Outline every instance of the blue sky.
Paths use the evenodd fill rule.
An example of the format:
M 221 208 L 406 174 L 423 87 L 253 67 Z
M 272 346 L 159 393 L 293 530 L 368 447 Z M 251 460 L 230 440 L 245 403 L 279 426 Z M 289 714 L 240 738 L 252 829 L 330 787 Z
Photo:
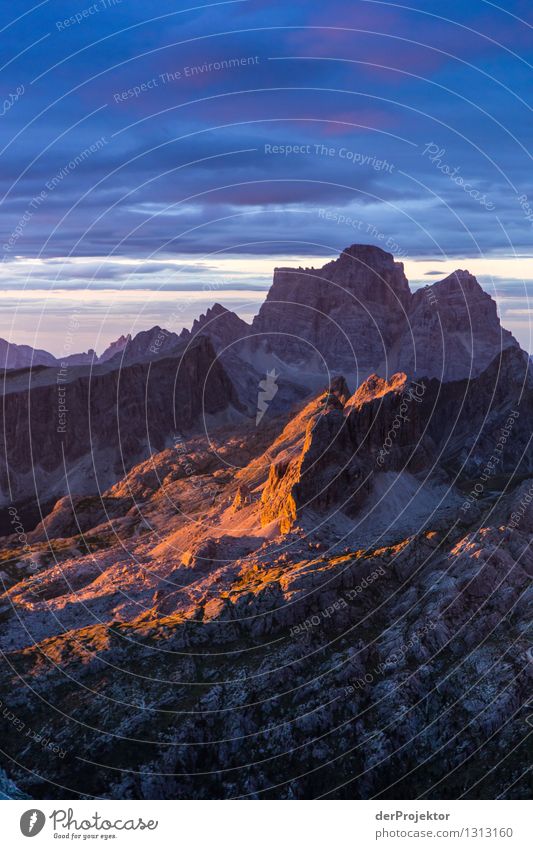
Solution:
M 532 36 L 530 3 L 515 0 L 503 6 L 483 0 L 397 4 L 372 0 L 285 3 L 254 0 L 208 4 L 161 1 L 155 7 L 133 0 L 22 3 L 2 7 L 2 105 L 0 109 L 1 337 L 61 351 L 64 324 L 77 314 L 79 349 L 98 348 L 119 335 L 172 319 L 178 330 L 215 299 L 249 317 L 255 312 L 276 264 L 321 262 L 353 242 L 379 243 L 403 260 L 412 284 L 435 281 L 455 267 L 469 267 L 497 299 L 503 321 L 531 350 L 529 294 L 532 290 L 533 182 L 531 163 L 531 86 Z

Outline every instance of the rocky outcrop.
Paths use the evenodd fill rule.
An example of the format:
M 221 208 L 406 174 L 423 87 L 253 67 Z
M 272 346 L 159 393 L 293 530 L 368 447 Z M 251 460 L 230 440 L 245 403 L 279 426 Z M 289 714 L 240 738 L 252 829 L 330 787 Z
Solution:
M 289 424 L 278 440 L 282 450 L 277 454 L 275 444 L 270 452 L 275 455 L 261 499 L 261 520 L 264 526 L 274 520 L 279 520 L 281 533 L 289 533 L 302 510 L 309 509 L 323 511 L 340 502 L 348 513 L 357 508 L 363 500 L 367 490 L 364 481 L 365 462 L 355 456 L 351 437 L 344 414 L 344 405 L 349 394 L 344 378 L 337 378 L 330 388 L 307 406 L 300 415 Z M 290 432 L 294 435 L 289 448 L 284 446 Z
M 414 377 L 435 377 L 444 382 L 469 377 L 477 377 L 485 370 L 500 352 L 510 347 L 519 348 L 518 344 L 510 332 L 502 327 L 499 320 L 495 303 L 468 271 L 459 270 L 443 280 L 414 293 L 409 304 L 407 324 L 389 352 L 381 370 L 390 372 L 399 369 Z
M 392 255 L 376 247 L 367 245 L 354 245 L 345 250 L 337 260 L 328 263 L 321 269 L 305 269 L 277 268 L 274 272 L 273 284 L 253 324 L 253 330 L 280 358 L 292 362 L 311 363 L 325 371 L 357 375 L 360 381 L 382 361 L 386 352 L 405 324 L 406 312 L 411 296 L 402 263 L 396 263 Z
M 324 393 L 306 407 L 301 417 L 296 417 L 285 429 L 293 434 L 290 453 L 285 449 L 276 454 L 276 445 L 270 450 L 274 457 L 262 498 L 264 524 L 278 518 L 283 533 L 288 533 L 307 508 L 326 512 L 334 509 L 350 515 L 361 508 L 378 476 L 383 473 L 430 473 L 433 478 L 452 481 L 482 476 L 483 484 L 476 483 L 478 495 L 496 484 L 500 475 L 526 476 L 533 473 L 533 449 L 530 425 L 533 415 L 533 384 L 526 355 L 512 345 L 477 378 L 443 383 L 434 378 L 411 381 L 404 373 L 395 373 L 389 381 L 373 373 L 348 399 L 343 391 Z M 282 446 L 287 436 L 282 434 L 279 441 Z M 300 426 L 299 439 L 294 435 Z
M 239 351 L 239 344 L 250 335 L 251 327 L 234 313 L 216 302 L 207 312 L 194 321 L 190 330 L 184 329 L 180 335 L 180 340 L 188 342 L 200 334 L 208 335 L 216 351 L 230 351 L 236 344 Z
M 428 466 L 435 453 L 435 443 L 426 433 L 430 408 L 424 403 L 427 387 L 425 382 L 411 382 L 404 373 L 397 373 L 388 381 L 373 374 L 363 383 L 348 401 L 344 410 L 354 452 L 366 457 L 373 471 L 403 471 L 416 472 Z
M 69 495 L 59 499 L 52 510 L 27 537 L 32 544 L 52 539 L 73 537 L 95 528 L 111 519 L 120 517 L 130 506 L 128 499 L 110 498 L 102 495 L 88 496 Z
M 141 539 L 133 555 L 113 551 L 49 566 L 2 597 L 2 648 L 10 660 L 0 665 L 0 685 L 10 702 L 0 714 L 3 748 L 15 785 L 34 799 L 56 796 L 141 799 L 262 797 L 291 799 L 380 797 L 384 799 L 529 797 L 528 700 L 530 685 L 527 627 L 530 620 L 528 594 L 533 568 L 529 539 L 531 516 L 524 516 L 524 528 L 511 526 L 516 497 L 499 500 L 498 526 L 489 515 L 481 527 L 422 532 L 384 547 L 348 548 L 341 556 L 294 532 L 288 542 L 274 537 L 249 553 L 227 558 L 228 538 L 209 531 L 183 554 L 169 548 L 163 563 L 148 557 L 150 537 Z M 86 768 L 87 756 L 101 768 Z
M 265 524 L 275 519 L 279 520 L 281 533 L 288 533 L 303 512 L 310 509 L 326 513 L 334 508 L 350 515 L 356 513 L 366 501 L 371 489 L 372 477 L 376 472 L 403 469 L 414 471 L 424 466 L 434 448 L 432 441 L 423 436 L 423 418 L 418 409 L 421 399 L 417 394 L 417 388 L 409 383 L 405 375 L 396 375 L 389 383 L 373 374 L 351 397 L 340 387 L 345 385 L 344 379 L 336 380 L 336 387 L 329 390 L 309 405 L 304 412 L 305 433 L 298 444 L 292 446 L 293 457 L 288 458 L 284 453 L 274 458 L 262 497 L 262 520 Z M 289 426 L 297 425 L 298 419 Z
M 252 495 L 249 488 L 246 484 L 242 483 L 243 484 L 239 484 L 238 488 L 232 503 L 232 511 L 237 512 L 243 508 L 250 505 L 252 502 Z
M 362 382 L 353 395 L 345 400 L 345 405 L 346 413 L 352 409 L 358 410 L 366 403 L 382 397 L 390 393 L 401 394 L 405 391 L 409 382 L 406 374 L 402 372 L 394 373 L 389 380 L 372 373 L 366 380 Z
M 112 362 L 118 364 L 127 365 L 140 362 L 145 362 L 163 356 L 167 356 L 180 349 L 180 340 L 178 335 L 157 325 L 148 330 L 139 332 L 132 338 L 130 334 L 121 338 L 104 352 L 104 362 Z
M 405 372 L 410 378 L 435 377 L 444 382 L 480 375 L 500 352 L 511 347 L 519 347 L 511 333 L 501 327 L 495 303 L 468 271 L 458 270 L 445 279 L 412 294 L 400 263 L 394 262 L 393 256 L 376 247 L 365 245 L 354 245 L 345 250 L 338 259 L 319 269 L 275 269 L 272 288 L 253 323 L 254 333 L 280 358 L 290 363 L 299 362 L 303 367 L 343 373 L 359 384 L 372 371 L 389 378 L 395 372 Z

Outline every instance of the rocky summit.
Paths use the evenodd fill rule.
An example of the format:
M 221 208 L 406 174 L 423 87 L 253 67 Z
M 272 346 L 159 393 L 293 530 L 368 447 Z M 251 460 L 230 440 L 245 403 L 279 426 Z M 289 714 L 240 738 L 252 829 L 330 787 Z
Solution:
M 519 346 L 510 332 L 501 328 L 494 301 L 467 271 L 458 270 L 442 281 L 411 294 L 402 264 L 394 261 L 393 256 L 377 247 L 365 245 L 353 245 L 321 269 L 275 269 L 272 288 L 253 323 L 253 330 L 281 360 L 302 364 L 305 369 L 311 364 L 327 373 L 344 373 L 358 384 L 373 370 L 386 377 L 401 369 L 411 376 L 435 377 L 446 380 L 476 376 L 487 367 L 500 350 Z
M 529 358 L 499 321 L 495 304 L 468 272 L 461 270 L 412 294 L 401 263 L 376 246 L 354 245 L 320 269 L 276 269 L 272 288 L 251 325 L 218 303 L 180 334 L 158 327 L 118 339 L 99 358 L 93 351 L 65 364 L 41 351 L 3 348 L 0 575 L 1 792 L 23 799 L 316 798 L 444 799 L 526 798 L 531 680 L 530 644 L 533 507 L 533 381 Z
M 376 368 L 406 323 L 411 294 L 401 263 L 396 263 L 392 255 L 372 246 L 354 245 L 343 252 L 339 258 L 318 269 L 301 269 L 279 268 L 275 270 L 273 284 L 266 299 L 253 323 L 253 330 L 284 360 L 314 364 L 323 369 L 363 375 Z

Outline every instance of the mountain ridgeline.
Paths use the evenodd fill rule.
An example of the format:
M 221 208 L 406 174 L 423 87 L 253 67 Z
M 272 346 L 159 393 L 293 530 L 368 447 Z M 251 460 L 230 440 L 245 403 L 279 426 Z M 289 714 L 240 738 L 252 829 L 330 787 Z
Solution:
M 378 247 L 355 244 L 321 269 L 275 269 L 273 285 L 251 326 L 217 303 L 180 335 L 156 326 L 133 337 L 124 334 L 99 357 L 92 351 L 58 361 L 45 352 L 2 342 L 0 349 L 5 367 L 0 498 L 4 506 L 36 500 L 44 504 L 71 491 L 88 495 L 116 481 L 136 463 L 169 444 L 176 434 L 195 432 L 208 414 L 211 424 L 256 415 L 259 386 L 266 373 L 277 375 L 268 407 L 270 417 L 283 414 L 342 374 L 354 389 L 374 373 L 386 379 L 399 372 L 411 379 L 432 379 L 445 383 L 477 378 L 502 357 L 513 375 L 507 391 L 516 383 L 529 387 L 528 370 L 515 338 L 499 324 L 495 303 L 467 271 L 458 271 L 438 283 L 412 294 L 401 264 Z M 485 403 L 475 400 L 476 421 Z M 444 430 L 448 419 L 438 416 Z M 439 411 L 445 403 L 439 395 Z
M 401 264 L 376 246 L 354 245 L 320 269 L 276 269 L 269 293 L 251 325 L 217 303 L 180 334 L 158 327 L 116 340 L 100 358 L 93 351 L 59 362 L 45 352 L 14 346 L 0 347 L 4 362 L 0 472 L 2 519 L 0 542 L 0 689 L 9 696 L 9 710 L 0 714 L 2 786 L 29 798 L 466 798 L 527 797 L 530 678 L 530 643 L 533 510 L 533 381 L 528 357 L 498 319 L 495 303 L 463 269 L 412 294 Z M 41 729 L 39 742 L 13 731 L 13 716 L 19 728 Z

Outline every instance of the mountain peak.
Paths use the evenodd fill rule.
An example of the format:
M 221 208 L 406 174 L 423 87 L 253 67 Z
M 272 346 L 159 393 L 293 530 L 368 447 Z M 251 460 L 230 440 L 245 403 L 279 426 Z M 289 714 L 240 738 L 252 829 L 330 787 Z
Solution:
M 345 257 L 355 258 L 363 260 L 367 259 L 376 259 L 376 258 L 390 262 L 394 262 L 394 258 L 392 254 L 375 245 L 355 243 L 343 249 L 338 259 Z
M 131 336 L 129 333 L 126 335 L 121 335 L 107 347 L 99 358 L 99 362 L 105 362 L 115 356 L 118 352 L 122 352 L 127 345 L 131 342 Z
M 404 273 L 403 264 L 395 261 L 392 254 L 375 245 L 354 243 L 342 251 L 339 257 L 326 264 L 320 271 L 335 279 L 339 276 L 349 285 L 356 285 L 358 289 L 372 296 L 372 287 L 378 287 L 374 294 L 376 300 L 383 296 L 388 297 L 387 289 L 402 300 L 409 299 L 411 293 Z
M 232 314 L 226 308 L 216 301 L 212 306 L 208 307 L 205 313 L 201 313 L 199 317 L 193 320 L 193 329 L 199 326 L 201 326 L 208 321 L 211 321 L 219 317 Z
M 357 408 L 370 401 L 383 397 L 389 393 L 400 394 L 405 391 L 408 381 L 407 375 L 403 372 L 397 372 L 388 379 L 383 378 L 374 373 L 369 376 L 358 388 L 348 401 L 346 405 L 347 408 Z
M 403 333 L 396 341 L 380 371 L 384 373 L 393 369 L 407 372 L 409 376 L 432 377 L 445 381 L 476 377 L 485 370 L 499 353 L 510 347 L 519 348 L 518 343 L 509 331 L 501 326 L 495 302 L 468 270 L 457 269 L 442 280 L 416 291 L 412 297 L 408 313 L 408 322 Z
M 250 327 L 237 314 L 217 302 L 207 309 L 206 313 L 195 319 L 190 330 L 182 330 L 181 338 L 188 338 L 190 334 L 195 335 L 201 332 L 210 336 L 216 348 L 221 344 L 225 345 L 249 335 Z
M 435 283 L 432 287 L 436 294 L 441 293 L 445 290 L 449 292 L 481 292 L 490 297 L 482 288 L 476 278 L 467 270 L 461 269 L 457 269 L 444 279 Z
M 230 314 L 231 311 L 218 302 L 215 302 L 207 311 L 206 316 L 212 316 Z
M 320 269 L 277 268 L 274 273 L 273 284 L 253 324 L 254 328 L 281 359 L 298 363 L 321 360 L 329 372 L 342 372 L 360 381 L 382 361 L 386 350 L 405 322 L 405 314 L 412 297 L 402 264 L 395 262 L 393 256 L 376 246 L 354 244 L 345 249 L 338 258 L 327 263 Z

